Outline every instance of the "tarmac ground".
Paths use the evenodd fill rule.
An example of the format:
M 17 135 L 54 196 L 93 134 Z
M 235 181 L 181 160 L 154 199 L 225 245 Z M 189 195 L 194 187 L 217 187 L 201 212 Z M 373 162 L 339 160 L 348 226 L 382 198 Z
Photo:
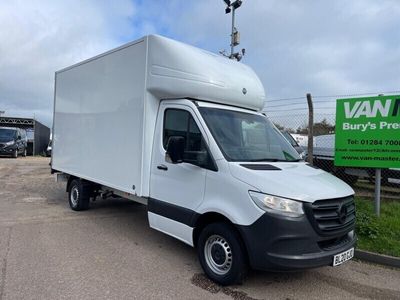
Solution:
M 208 280 L 203 274 L 194 249 L 166 235 L 149 228 L 146 207 L 124 199 L 100 200 L 92 203 L 89 210 L 81 212 L 70 211 L 64 183 L 56 183 L 50 171 L 48 158 L 36 157 L 20 158 L 16 159 L 0 158 L 0 299 L 202 299 L 400 299 L 400 270 L 383 267 L 354 260 L 348 262 L 339 267 L 327 267 L 292 273 L 274 273 L 250 271 L 246 280 L 241 286 L 221 287 Z

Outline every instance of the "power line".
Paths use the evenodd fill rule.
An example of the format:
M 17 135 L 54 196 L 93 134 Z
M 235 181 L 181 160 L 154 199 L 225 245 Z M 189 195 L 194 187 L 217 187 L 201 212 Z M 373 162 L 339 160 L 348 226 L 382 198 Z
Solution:
M 286 106 L 301 105 L 307 105 L 306 101 L 301 103 L 291 103 L 281 104 L 275 105 L 277 104 L 272 105 L 264 104 L 265 105 L 268 107 L 282 107 Z M 322 100 L 316 100 L 318 101 L 313 101 L 313 103 L 324 103 L 328 104 L 330 103 L 326 103 L 330 101 Z M 332 104 L 335 104 L 335 102 L 332 102 Z
M 289 117 L 304 117 L 305 120 L 306 118 L 307 120 L 308 116 L 307 114 L 297 114 L 285 115 L 281 115 L 267 114 L 267 117 L 272 118 L 283 118 L 287 119 Z M 330 114 L 326 113 L 318 113 L 317 117 L 322 116 L 329 116 L 333 117 L 336 115 L 333 113 Z
M 297 108 L 293 109 L 277 110 L 264 110 L 269 113 L 274 112 L 278 112 L 293 111 L 304 110 L 308 110 L 308 108 Z M 314 110 L 329 109 L 335 109 L 335 107 L 315 107 Z
M 273 105 L 267 105 L 267 108 L 282 107 L 287 107 L 295 105 L 306 105 L 306 103 L 292 103 L 294 104 L 289 104 Z M 324 103 L 329 105 L 330 104 L 336 105 L 336 103 L 328 103 L 319 101 L 316 103 Z M 335 108 L 335 106 L 332 106 L 332 108 Z M 317 106 L 316 108 L 318 108 Z M 300 107 L 299 109 L 301 109 Z M 306 109 L 305 107 L 304 109 Z
M 399 94 L 400 92 L 400 91 L 389 91 L 385 92 L 372 92 L 362 93 L 346 94 L 326 95 L 321 95 L 311 96 L 314 98 L 336 98 L 355 97 L 371 95 L 375 95 L 377 96 L 381 94 L 385 95 L 390 94 Z M 307 98 L 304 96 L 299 96 L 301 97 L 280 98 L 276 98 L 269 100 L 264 101 L 264 103 L 280 101 L 289 101 L 300 100 L 304 100 Z M 314 103 L 318 101 L 313 101 Z M 324 101 L 319 101 L 322 102 Z
M 305 96 L 300 97 L 286 98 L 277 99 L 267 100 L 263 102 L 273 102 L 280 101 L 295 100 L 304 100 L 305 98 Z
M 400 91 L 390 91 L 386 92 L 380 92 L 370 93 L 372 92 L 366 93 L 351 94 L 333 95 L 321 95 L 313 96 L 313 98 L 332 98 L 336 97 L 337 98 L 352 97 L 356 97 L 370 95 L 375 95 L 377 96 L 381 94 L 385 95 L 388 94 L 393 94 L 400 93 Z
M 308 103 L 288 103 L 286 104 L 271 105 L 267 105 L 268 108 L 275 107 L 284 107 L 298 105 L 305 105 Z M 332 104 L 336 104 L 334 103 L 330 103 L 327 101 L 313 101 L 313 103 L 319 103 Z
M 266 106 L 269 108 L 274 107 L 284 107 L 296 105 L 304 105 L 307 103 L 294 103 L 292 104 L 286 104 L 274 105 L 270 105 Z
M 292 114 L 288 115 L 268 115 L 266 116 L 273 119 L 274 118 L 280 118 L 283 117 L 281 118 L 285 117 L 283 118 L 292 117 L 304 117 L 304 119 L 307 119 L 308 116 L 304 114 Z

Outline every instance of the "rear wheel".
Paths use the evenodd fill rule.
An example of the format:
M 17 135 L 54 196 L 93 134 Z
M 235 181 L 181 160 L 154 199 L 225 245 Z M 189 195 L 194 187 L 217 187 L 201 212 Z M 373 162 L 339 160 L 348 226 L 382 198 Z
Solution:
M 23 157 L 26 157 L 27 156 L 27 152 L 26 148 L 24 148 L 23 155 Z
M 214 281 L 222 285 L 228 285 L 237 283 L 241 283 L 245 276 L 247 270 L 247 266 L 245 252 L 240 237 L 234 229 L 229 225 L 225 223 L 214 223 L 205 227 L 202 231 L 199 237 L 197 250 L 200 262 L 203 269 L 207 276 Z
M 70 184 L 69 189 L 69 204 L 71 209 L 77 211 L 85 210 L 89 208 L 90 198 L 91 189 L 91 185 L 78 179 L 74 179 Z

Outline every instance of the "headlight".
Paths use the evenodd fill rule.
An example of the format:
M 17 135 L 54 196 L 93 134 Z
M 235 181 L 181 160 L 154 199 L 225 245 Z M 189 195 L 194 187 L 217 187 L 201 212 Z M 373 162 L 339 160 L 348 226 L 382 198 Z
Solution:
M 297 201 L 279 197 L 252 191 L 249 191 L 250 196 L 257 206 L 266 211 L 283 215 L 287 216 L 298 217 L 304 214 L 302 202 Z
M 8 146 L 14 145 L 15 141 L 9 141 L 11 142 L 6 142 L 5 145 Z

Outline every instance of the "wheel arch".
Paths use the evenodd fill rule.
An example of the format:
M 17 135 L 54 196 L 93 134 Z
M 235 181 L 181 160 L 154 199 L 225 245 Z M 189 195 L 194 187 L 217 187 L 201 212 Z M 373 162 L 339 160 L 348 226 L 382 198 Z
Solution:
M 71 184 L 74 179 L 79 179 L 78 177 L 71 175 L 70 174 L 66 185 L 66 192 L 69 192 L 69 189 Z
M 198 239 L 202 230 L 203 229 L 208 225 L 212 223 L 214 223 L 221 222 L 226 223 L 231 226 L 231 227 L 236 233 L 239 237 L 245 254 L 247 259 L 248 259 L 248 251 L 247 246 L 241 232 L 233 222 L 228 218 L 222 214 L 217 212 L 207 212 L 202 214 L 196 219 L 193 232 L 193 243 L 194 247 L 197 247 Z

